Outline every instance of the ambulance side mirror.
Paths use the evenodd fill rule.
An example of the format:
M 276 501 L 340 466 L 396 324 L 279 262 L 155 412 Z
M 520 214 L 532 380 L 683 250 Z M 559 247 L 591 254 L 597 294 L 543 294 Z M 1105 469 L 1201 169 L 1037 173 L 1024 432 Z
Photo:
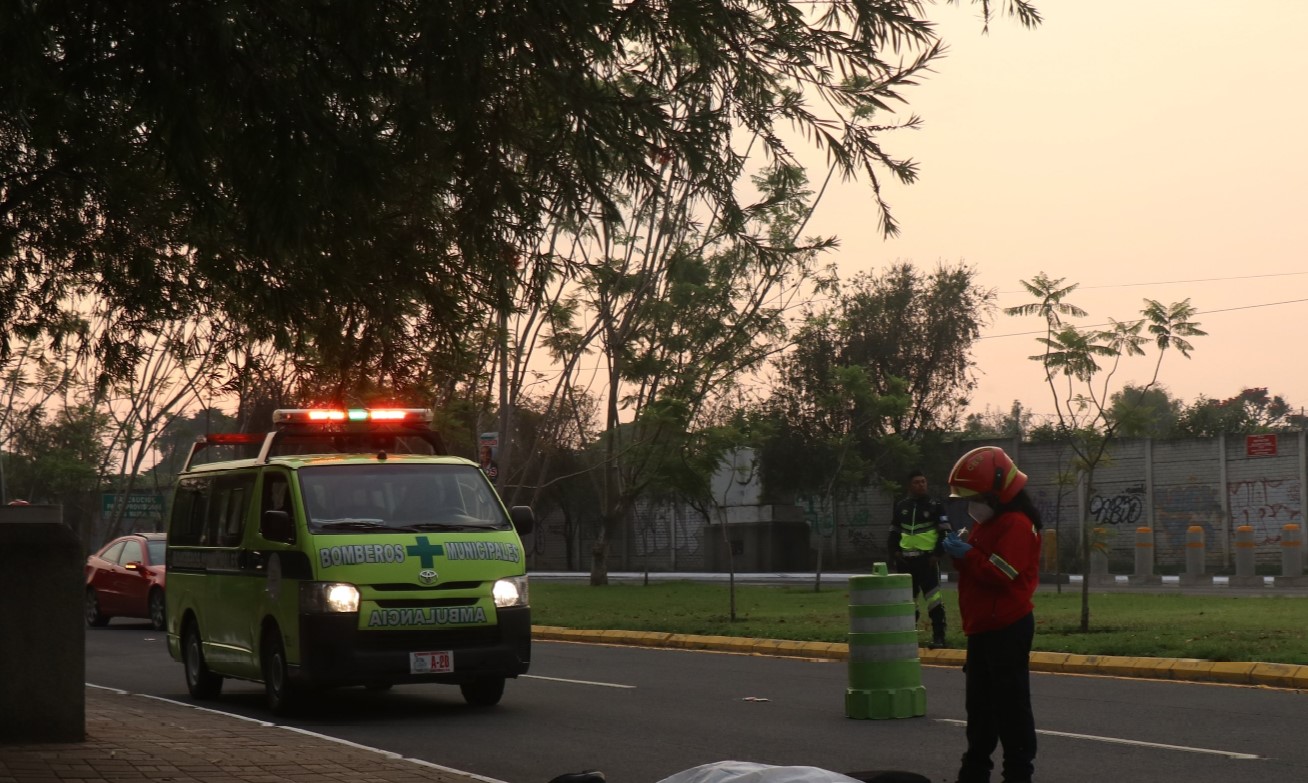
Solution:
M 263 513 L 260 523 L 260 533 L 263 538 L 270 541 L 293 542 L 295 537 L 291 518 L 288 512 L 280 510 L 268 510 Z
M 534 513 L 530 506 L 514 506 L 510 508 L 510 517 L 513 524 L 519 535 L 525 535 L 531 533 L 534 528 Z

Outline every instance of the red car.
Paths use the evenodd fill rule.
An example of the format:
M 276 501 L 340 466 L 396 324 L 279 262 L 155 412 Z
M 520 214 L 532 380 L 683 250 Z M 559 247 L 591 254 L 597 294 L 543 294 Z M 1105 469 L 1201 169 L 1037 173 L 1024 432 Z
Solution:
M 165 533 L 138 533 L 115 538 L 86 561 L 85 619 L 88 625 L 98 627 L 106 625 L 112 617 L 148 618 L 155 630 L 165 629 Z

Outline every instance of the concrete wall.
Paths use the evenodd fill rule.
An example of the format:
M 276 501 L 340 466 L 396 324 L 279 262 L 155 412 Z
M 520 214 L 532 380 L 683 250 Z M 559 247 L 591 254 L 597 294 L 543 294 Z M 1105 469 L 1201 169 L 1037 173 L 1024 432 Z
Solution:
M 1265 573 L 1278 573 L 1284 524 L 1304 525 L 1303 487 L 1308 481 L 1304 433 L 1277 434 L 1273 454 L 1266 438 L 1251 443 L 1243 436 L 1179 440 L 1128 439 L 1116 441 L 1095 472 L 1092 484 L 1059 482 L 1072 474 L 1071 450 L 1057 444 L 983 441 L 958 444 L 955 457 L 981 444 L 1005 447 L 1030 478 L 1028 488 L 1049 530 L 1057 530 L 1063 572 L 1078 570 L 1076 551 L 1081 532 L 1080 499 L 1085 497 L 1086 524 L 1102 530 L 1112 573 L 1127 574 L 1133 571 L 1136 529 L 1145 525 L 1154 531 L 1157 574 L 1177 574 L 1184 570 L 1186 529 L 1195 524 L 1205 529 L 1207 572 L 1231 572 L 1235 528 L 1246 523 L 1254 528 L 1256 566 Z M 801 498 L 797 507 L 758 506 L 759 488 L 746 456 L 724 470 L 718 485 L 729 502 L 724 507 L 728 526 L 801 519 L 809 526 L 807 560 L 811 569 L 820 549 L 824 570 L 865 570 L 884 557 L 893 500 L 870 487 L 843 499 Z M 691 571 L 720 569 L 716 545 L 723 538 L 721 529 L 687 507 L 642 505 L 635 513 L 632 527 L 612 546 L 611 570 Z M 534 550 L 533 569 L 566 570 L 561 520 L 546 518 L 529 546 Z M 774 556 L 770 562 L 798 563 L 805 559 L 792 550 L 803 547 L 783 523 L 774 528 L 788 554 Z M 581 546 L 580 570 L 588 569 L 593 529 L 573 533 Z M 946 476 L 928 476 L 933 494 L 944 498 Z

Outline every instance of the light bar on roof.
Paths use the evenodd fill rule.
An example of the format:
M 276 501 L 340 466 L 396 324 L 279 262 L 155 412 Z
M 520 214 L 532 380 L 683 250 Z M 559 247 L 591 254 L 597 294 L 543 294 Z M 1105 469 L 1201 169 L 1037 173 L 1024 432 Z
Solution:
M 428 424 L 433 420 L 430 409 L 412 408 L 380 408 L 378 409 L 279 409 L 273 413 L 273 423 L 277 425 L 302 424 L 323 424 L 343 422 L 391 422 Z

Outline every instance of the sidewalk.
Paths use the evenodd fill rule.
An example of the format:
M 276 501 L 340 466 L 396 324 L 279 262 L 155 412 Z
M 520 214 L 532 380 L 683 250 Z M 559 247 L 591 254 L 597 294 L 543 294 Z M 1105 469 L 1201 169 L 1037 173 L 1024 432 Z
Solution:
M 310 783 L 499 783 L 487 778 L 265 722 L 251 720 L 145 696 L 88 686 L 86 693 L 86 741 L 79 743 L 0 745 L 0 783 Z

